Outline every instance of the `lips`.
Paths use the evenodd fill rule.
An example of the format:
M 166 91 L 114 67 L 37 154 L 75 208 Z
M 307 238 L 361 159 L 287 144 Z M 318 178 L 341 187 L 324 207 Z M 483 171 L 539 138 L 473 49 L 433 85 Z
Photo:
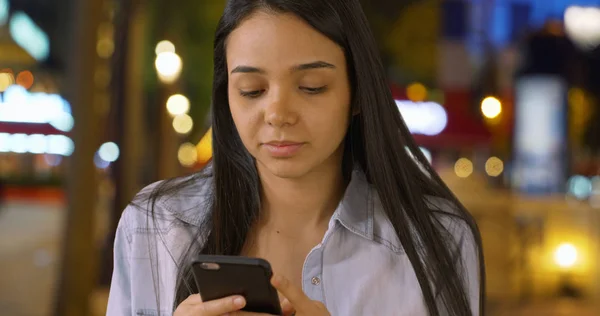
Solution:
M 273 142 L 264 143 L 263 146 L 271 156 L 279 158 L 284 158 L 291 157 L 297 154 L 304 145 L 304 143 L 287 141 L 271 141 Z

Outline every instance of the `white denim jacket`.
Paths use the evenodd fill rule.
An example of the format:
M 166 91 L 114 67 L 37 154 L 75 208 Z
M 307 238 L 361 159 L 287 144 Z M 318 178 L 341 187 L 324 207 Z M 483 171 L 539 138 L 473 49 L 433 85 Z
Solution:
M 310 251 L 303 266 L 302 279 L 303 290 L 311 299 L 323 302 L 332 315 L 405 315 L 415 316 L 428 314 L 422 293 L 413 268 L 390 222 L 384 213 L 377 194 L 361 172 L 355 171 L 345 194 L 330 221 L 329 228 L 320 244 Z M 147 213 L 131 206 L 125 210 L 118 226 L 114 248 L 114 268 L 107 311 L 107 315 L 114 316 L 134 315 L 143 316 L 157 315 L 160 306 L 160 315 L 172 315 L 176 280 L 177 263 L 191 240 L 186 225 L 199 225 L 208 210 L 204 207 L 211 180 L 200 180 L 191 187 L 173 197 L 156 201 L 157 224 L 149 223 Z M 473 236 L 466 225 L 451 221 L 449 216 L 441 215 L 440 221 L 445 224 L 461 251 L 463 273 L 468 290 L 471 308 L 475 316 L 479 315 L 480 286 L 478 256 Z M 438 200 L 432 200 L 436 206 L 450 212 L 452 208 Z M 158 267 L 152 268 L 150 257 L 158 260 Z

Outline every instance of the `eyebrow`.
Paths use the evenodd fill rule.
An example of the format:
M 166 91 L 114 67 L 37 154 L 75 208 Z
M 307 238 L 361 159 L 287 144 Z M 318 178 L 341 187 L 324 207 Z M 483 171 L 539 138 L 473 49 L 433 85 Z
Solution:
M 297 65 L 291 68 L 291 72 L 295 72 L 308 70 L 325 68 L 330 69 L 336 69 L 335 65 L 322 61 L 316 61 L 314 62 Z M 263 69 L 259 68 L 250 66 L 241 65 L 234 68 L 231 72 L 231 74 L 238 73 L 253 73 L 264 74 L 267 72 Z

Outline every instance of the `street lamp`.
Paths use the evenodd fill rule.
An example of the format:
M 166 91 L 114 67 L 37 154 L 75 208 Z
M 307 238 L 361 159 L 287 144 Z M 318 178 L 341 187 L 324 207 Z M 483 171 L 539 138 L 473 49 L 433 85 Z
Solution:
M 554 260 L 556 264 L 560 267 L 564 269 L 568 269 L 572 268 L 575 264 L 577 260 L 578 254 L 577 250 L 572 244 L 568 243 L 563 243 L 557 247 L 554 253 Z
M 169 84 L 175 82 L 179 77 L 181 73 L 182 67 L 182 60 L 176 53 L 172 52 L 163 52 L 158 54 L 155 61 L 155 65 L 159 78 L 161 82 Z
M 190 111 L 190 102 L 188 98 L 183 95 L 179 94 L 174 94 L 168 98 L 166 106 L 167 106 L 167 110 L 171 116 L 175 117 L 176 116 L 186 114 Z
M 593 7 L 586 7 L 572 6 L 567 8 L 564 14 L 564 20 L 566 32 L 576 45 L 585 50 L 592 51 L 600 45 L 600 9 Z
M 182 61 L 179 55 L 176 54 L 175 47 L 173 43 L 167 40 L 163 40 L 156 45 L 155 52 L 157 56 L 155 61 L 155 65 L 159 78 L 161 82 L 169 84 L 175 82 L 179 77 L 181 73 L 182 69 Z
M 576 265 L 578 258 L 578 253 L 577 248 L 573 245 L 569 243 L 561 243 L 556 249 L 554 253 L 554 260 L 557 266 L 558 266 L 562 269 L 560 277 L 559 286 L 559 294 L 562 296 L 572 297 L 576 297 L 580 295 L 580 291 L 578 289 L 573 283 L 571 279 L 571 269 Z
M 498 117 L 501 113 L 502 111 L 502 106 L 501 101 L 494 97 L 487 97 L 482 101 L 481 106 L 481 110 L 484 116 L 489 119 L 494 119 Z

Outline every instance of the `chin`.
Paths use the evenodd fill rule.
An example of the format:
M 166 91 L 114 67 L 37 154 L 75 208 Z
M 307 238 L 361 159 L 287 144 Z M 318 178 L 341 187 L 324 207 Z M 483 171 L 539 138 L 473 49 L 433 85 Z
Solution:
M 302 162 L 297 161 L 294 159 L 290 159 L 288 160 L 280 160 L 270 161 L 263 163 L 263 170 L 268 172 L 275 176 L 280 178 L 291 179 L 300 178 L 304 176 L 309 173 L 312 168 L 306 164 Z

